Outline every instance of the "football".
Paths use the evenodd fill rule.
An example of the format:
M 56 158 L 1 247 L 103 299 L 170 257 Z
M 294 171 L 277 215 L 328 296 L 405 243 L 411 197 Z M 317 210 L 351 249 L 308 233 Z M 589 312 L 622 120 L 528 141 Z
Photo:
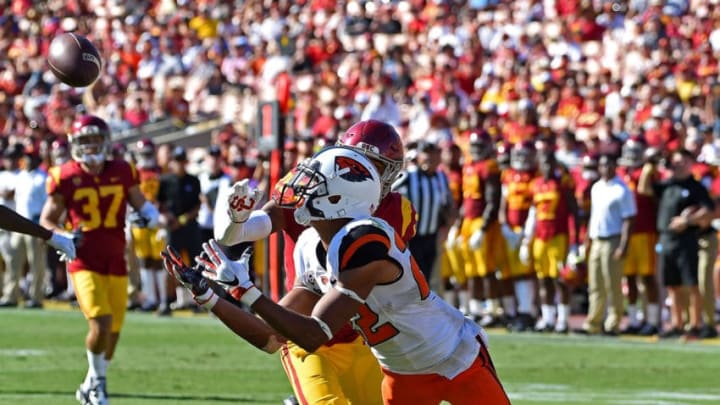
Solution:
M 102 63 L 100 55 L 96 47 L 86 38 L 80 35 L 72 33 L 64 33 L 54 37 L 49 47 L 48 58 L 48 62 L 51 70 L 60 81 L 73 87 L 84 87 L 93 83 L 99 76 L 101 71 Z

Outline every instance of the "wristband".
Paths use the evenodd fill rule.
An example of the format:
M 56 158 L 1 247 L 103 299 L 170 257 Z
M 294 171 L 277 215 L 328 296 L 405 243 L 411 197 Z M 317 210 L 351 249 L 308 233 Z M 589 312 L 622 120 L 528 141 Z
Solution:
M 208 289 L 207 291 L 200 295 L 194 297 L 195 300 L 199 305 L 208 310 L 212 310 L 212 308 L 216 305 L 219 298 L 212 289 Z
M 239 301 L 246 306 L 251 307 L 263 294 L 258 288 L 252 285 L 247 289 L 240 287 L 236 288 L 230 291 L 230 293 L 235 299 Z

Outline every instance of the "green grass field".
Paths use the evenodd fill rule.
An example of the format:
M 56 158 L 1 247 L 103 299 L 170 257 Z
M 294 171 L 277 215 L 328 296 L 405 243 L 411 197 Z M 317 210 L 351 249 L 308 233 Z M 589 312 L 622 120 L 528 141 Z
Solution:
M 647 341 L 573 336 L 561 337 L 530 334 L 517 335 L 491 331 L 491 351 L 500 375 L 514 404 L 720 404 L 720 345 L 709 343 L 651 342 Z M 129 313 L 118 351 L 109 371 L 109 388 L 113 404 L 279 404 L 291 391 L 276 355 L 266 355 L 230 333 L 216 320 L 204 315 L 161 318 L 146 314 Z M 75 404 L 74 392 L 86 371 L 85 353 L 82 347 L 86 325 L 79 311 L 47 310 L 0 310 L 0 404 Z

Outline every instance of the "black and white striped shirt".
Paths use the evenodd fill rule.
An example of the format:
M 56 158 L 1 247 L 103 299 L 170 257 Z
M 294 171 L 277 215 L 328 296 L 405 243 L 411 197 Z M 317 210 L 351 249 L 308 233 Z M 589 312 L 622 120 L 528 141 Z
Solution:
M 447 175 L 439 170 L 432 174 L 425 173 L 417 167 L 411 167 L 404 171 L 391 188 L 404 195 L 413 205 L 418 214 L 416 236 L 428 236 L 435 235 L 442 224 L 443 218 L 447 215 L 446 211 L 452 200 Z

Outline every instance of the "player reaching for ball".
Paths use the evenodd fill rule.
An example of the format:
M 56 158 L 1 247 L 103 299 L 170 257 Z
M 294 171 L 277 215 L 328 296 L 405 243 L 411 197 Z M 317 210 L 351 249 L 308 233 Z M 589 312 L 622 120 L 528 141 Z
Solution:
M 88 321 L 89 330 L 85 342 L 87 351 L 88 369 L 87 376 L 76 392 L 76 397 L 82 404 L 107 404 L 106 379 L 106 368 L 113 356 L 126 311 L 128 278 L 124 255 L 126 244 L 124 230 L 127 203 L 137 211 L 149 227 L 156 226 L 159 214 L 156 207 L 147 201 L 138 187 L 138 177 L 134 167 L 122 160 L 110 160 L 110 131 L 106 122 L 96 116 L 86 115 L 76 119 L 68 136 L 70 143 L 72 160 L 50 169 L 47 184 L 49 198 L 45 204 L 41 216 L 41 224 L 53 230 L 63 229 L 59 219 L 66 211 L 68 220 L 74 229 L 80 229 L 84 235 L 77 251 L 77 258 L 68 264 L 68 270 L 74 286 L 80 308 Z
M 291 341 L 282 348 L 282 362 L 298 401 L 308 403 L 333 400 L 343 403 L 377 404 L 381 402 L 379 386 L 381 375 L 377 362 L 359 336 L 348 324 L 343 330 L 335 334 L 335 338 L 313 353 L 309 353 Z M 369 158 L 381 174 L 382 190 L 382 199 L 375 215 L 389 222 L 406 243 L 415 233 L 415 212 L 410 202 L 399 194 L 389 190 L 403 165 L 404 149 L 400 137 L 392 126 L 376 120 L 359 121 L 352 126 L 340 137 L 338 144 L 353 149 Z M 258 198 L 257 192 L 247 186 L 246 182 L 240 182 L 233 187 L 231 196 L 218 196 L 218 205 L 215 210 L 215 235 L 222 244 L 229 245 L 266 238 L 271 232 L 283 230 L 286 234 L 285 242 L 291 246 L 285 253 L 291 259 L 294 243 L 306 226 L 298 224 L 294 216 L 294 210 L 280 208 L 275 201 L 270 201 L 260 210 L 252 210 Z M 294 309 L 297 304 L 294 292 L 296 274 L 292 260 L 286 260 L 286 287 L 291 292 L 281 301 Z M 376 391 L 366 387 L 377 387 Z
M 197 301 L 217 315 L 229 328 L 255 345 L 268 351 L 277 350 L 283 340 L 290 339 L 309 353 L 317 351 L 350 321 L 380 362 L 383 374 L 382 399 L 385 404 L 438 404 L 444 400 L 456 405 L 471 404 L 509 404 L 488 352 L 485 334 L 478 325 L 432 292 L 401 237 L 386 221 L 371 216 L 381 200 L 380 174 L 369 160 L 350 148 L 332 147 L 319 152 L 308 162 L 299 164 L 295 173 L 285 184 L 276 201 L 280 206 L 293 207 L 296 221 L 310 227 L 302 233 L 295 248 L 296 286 L 290 293 L 295 304 L 291 307 L 281 300 L 279 305 L 264 297 L 249 279 L 247 257 L 236 263 L 228 259 L 213 240 L 203 246 L 205 254 L 197 258 L 198 268 L 190 269 L 170 250 L 163 264 L 180 282 L 193 291 Z M 225 287 L 227 292 L 251 308 L 262 320 L 218 297 L 199 274 L 199 269 L 208 278 Z M 371 381 L 367 381 L 364 389 L 372 389 Z

